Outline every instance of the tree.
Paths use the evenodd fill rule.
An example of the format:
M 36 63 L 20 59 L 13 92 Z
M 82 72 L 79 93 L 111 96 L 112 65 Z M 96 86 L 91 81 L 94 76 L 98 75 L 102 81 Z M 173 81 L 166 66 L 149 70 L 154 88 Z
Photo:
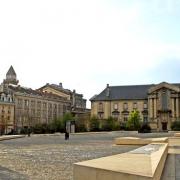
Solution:
M 95 116 L 93 116 L 90 120 L 90 131 L 99 131 L 99 126 L 100 124 L 97 117 Z
M 129 117 L 126 125 L 127 129 L 132 130 L 139 130 L 139 129 L 141 125 L 140 121 L 141 121 L 139 113 L 140 112 L 135 110 L 133 111 L 132 111 Z
M 105 120 L 103 124 L 101 129 L 105 131 L 110 131 L 114 130 L 115 126 L 115 119 L 114 118 L 110 116 L 109 118 Z
M 171 128 L 172 130 L 176 131 L 180 131 L 180 119 L 177 120 L 173 122 L 172 121 Z
M 72 114 L 68 112 L 69 113 L 65 113 L 62 120 L 62 124 L 65 129 L 66 126 L 66 122 L 71 120 L 75 120 L 74 119 Z

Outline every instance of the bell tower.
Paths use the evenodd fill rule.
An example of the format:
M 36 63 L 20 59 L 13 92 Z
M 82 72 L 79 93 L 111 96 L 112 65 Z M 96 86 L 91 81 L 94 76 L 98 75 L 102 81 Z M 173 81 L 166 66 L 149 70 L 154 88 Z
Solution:
M 17 85 L 19 81 L 17 79 L 15 71 L 12 65 L 11 65 L 7 73 L 6 74 L 6 78 L 3 83 L 6 84 L 10 84 Z

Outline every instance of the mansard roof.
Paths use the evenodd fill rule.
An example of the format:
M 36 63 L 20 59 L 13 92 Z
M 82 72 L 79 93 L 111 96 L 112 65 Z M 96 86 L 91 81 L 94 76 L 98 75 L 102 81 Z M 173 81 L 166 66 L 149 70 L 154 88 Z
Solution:
M 12 75 L 16 76 L 16 74 L 14 69 L 12 65 L 11 65 L 7 73 L 5 74 L 8 75 Z
M 137 85 L 119 86 L 109 86 L 107 87 L 98 95 L 93 96 L 90 100 L 91 101 L 97 101 L 120 100 L 140 100 L 147 99 L 148 97 L 149 89 L 154 89 L 154 88 L 159 85 L 152 84 L 148 84 L 150 85 Z M 174 86 L 178 88 L 180 87 L 180 84 L 172 84 L 174 88 Z M 161 85 L 163 83 L 160 83 L 160 87 Z M 109 87 L 109 91 L 108 89 Z

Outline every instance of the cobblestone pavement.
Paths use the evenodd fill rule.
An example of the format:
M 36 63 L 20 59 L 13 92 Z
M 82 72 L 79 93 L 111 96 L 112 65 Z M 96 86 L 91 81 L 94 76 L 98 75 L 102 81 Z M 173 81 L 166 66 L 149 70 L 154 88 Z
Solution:
M 0 169 L 0 180 L 38 180 L 73 180 L 73 163 L 96 158 L 125 152 L 137 148 L 137 146 L 113 146 L 113 138 L 121 136 L 127 136 L 117 133 L 101 133 L 99 134 L 93 134 L 71 135 L 69 140 L 67 141 L 64 140 L 64 135 L 59 134 L 57 135 L 35 135 L 28 137 L 0 142 L 0 160 L 1 164 Z M 158 136 L 151 134 L 151 138 L 152 137 Z M 167 136 L 167 134 L 163 135 L 160 136 Z

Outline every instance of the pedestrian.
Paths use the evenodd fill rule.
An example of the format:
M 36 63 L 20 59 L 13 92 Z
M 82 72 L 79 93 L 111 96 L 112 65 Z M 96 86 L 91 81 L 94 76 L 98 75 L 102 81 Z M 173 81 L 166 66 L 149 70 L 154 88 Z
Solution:
M 69 134 L 66 130 L 65 135 L 65 140 L 68 140 L 69 138 Z
M 30 134 L 31 132 L 30 128 L 28 128 L 28 137 L 30 137 Z

